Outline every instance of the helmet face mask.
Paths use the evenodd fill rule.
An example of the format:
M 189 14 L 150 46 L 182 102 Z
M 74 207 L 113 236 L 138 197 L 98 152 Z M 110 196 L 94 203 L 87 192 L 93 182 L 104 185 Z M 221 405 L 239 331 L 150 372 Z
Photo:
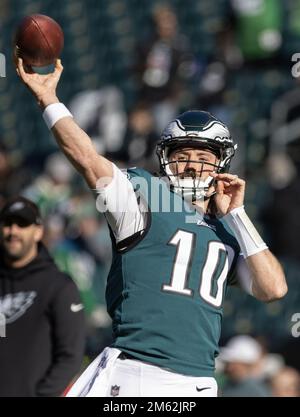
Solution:
M 208 191 L 214 182 L 214 178 L 209 176 L 203 179 L 201 175 L 205 172 L 204 167 L 209 168 L 205 171 L 213 171 L 217 173 L 227 172 L 229 170 L 230 162 L 235 152 L 236 146 L 233 142 L 228 129 L 222 122 L 207 112 L 201 111 L 187 111 L 174 120 L 170 122 L 162 134 L 161 139 L 157 146 L 157 153 L 160 164 L 161 174 L 168 177 L 175 192 L 180 193 L 183 197 L 192 199 L 192 201 L 209 198 L 213 193 L 208 196 Z M 194 168 L 199 163 L 199 170 L 197 169 L 192 173 L 187 170 L 180 171 L 178 168 L 181 161 L 171 160 L 170 157 L 174 150 L 180 149 L 184 150 L 190 148 L 202 149 L 214 154 L 216 157 L 215 163 L 199 160 L 195 161 L 189 160 L 184 160 L 183 163 L 193 163 Z

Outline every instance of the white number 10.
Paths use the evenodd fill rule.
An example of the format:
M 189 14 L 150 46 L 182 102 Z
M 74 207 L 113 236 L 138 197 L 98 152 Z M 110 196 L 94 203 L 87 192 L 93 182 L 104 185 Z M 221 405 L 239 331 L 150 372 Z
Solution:
M 209 241 L 208 250 L 205 262 L 201 273 L 200 296 L 207 302 L 219 308 L 222 303 L 224 282 L 231 267 L 234 257 L 234 250 L 229 246 L 217 241 Z M 196 235 L 193 233 L 181 230 L 178 230 L 168 243 L 169 244 L 177 247 L 177 250 L 170 284 L 165 284 L 161 287 L 163 291 L 173 292 L 189 296 L 193 296 L 193 290 L 188 287 L 188 279 L 195 247 Z M 218 272 L 220 266 L 222 251 L 223 253 L 223 269 Z M 212 293 L 214 280 L 216 284 L 216 290 Z M 219 276 L 216 276 L 217 271 Z

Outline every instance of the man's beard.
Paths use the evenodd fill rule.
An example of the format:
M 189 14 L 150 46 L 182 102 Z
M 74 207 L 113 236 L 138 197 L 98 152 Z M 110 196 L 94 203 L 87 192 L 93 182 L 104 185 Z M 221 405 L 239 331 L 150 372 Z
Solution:
M 25 256 L 29 250 L 29 244 L 27 244 L 23 241 L 20 239 L 15 240 L 20 243 L 19 244 L 17 249 L 11 248 L 9 244 L 10 240 L 10 237 L 4 240 L 1 245 L 4 252 L 4 255 L 8 260 L 13 261 L 19 260 Z

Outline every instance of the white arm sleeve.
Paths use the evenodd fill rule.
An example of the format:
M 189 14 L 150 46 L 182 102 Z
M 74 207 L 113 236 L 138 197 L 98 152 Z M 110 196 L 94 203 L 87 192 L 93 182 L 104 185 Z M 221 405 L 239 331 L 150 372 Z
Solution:
M 113 163 L 113 179 L 105 186 L 101 186 L 101 181 L 98 182 L 96 190 L 97 196 L 96 204 L 98 211 L 104 212 L 106 218 L 111 228 L 117 243 L 129 237 L 135 233 L 145 228 L 145 218 L 142 214 L 139 208 L 136 196 L 134 191 L 133 186 L 125 174 Z
M 252 287 L 253 283 L 251 272 L 246 262 L 246 261 L 242 255 L 241 254 L 238 258 L 237 263 L 237 272 L 238 284 L 244 291 L 250 295 L 253 295 Z

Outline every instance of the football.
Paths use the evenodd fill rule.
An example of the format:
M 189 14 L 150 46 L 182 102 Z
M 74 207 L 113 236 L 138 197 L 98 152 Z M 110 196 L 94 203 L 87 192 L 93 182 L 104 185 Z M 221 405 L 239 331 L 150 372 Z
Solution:
M 14 44 L 17 56 L 21 57 L 27 65 L 38 67 L 47 66 L 54 63 L 61 53 L 64 45 L 64 35 L 62 29 L 58 23 L 48 16 L 40 14 L 32 14 L 23 18 L 17 28 L 14 39 Z

